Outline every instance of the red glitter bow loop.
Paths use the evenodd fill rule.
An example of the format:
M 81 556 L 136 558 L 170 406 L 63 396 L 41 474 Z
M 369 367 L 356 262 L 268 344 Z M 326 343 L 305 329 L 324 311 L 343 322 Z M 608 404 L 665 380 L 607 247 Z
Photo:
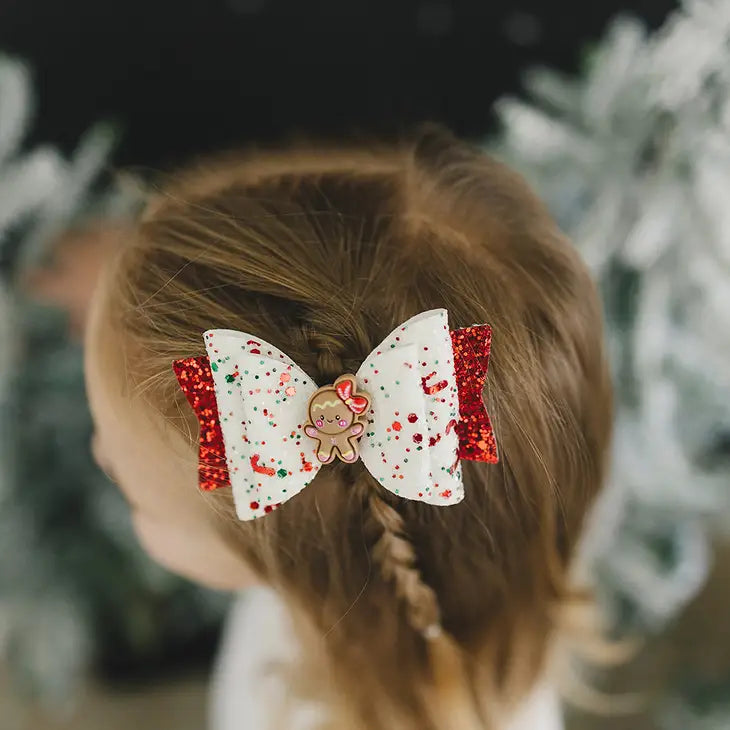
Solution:
M 230 479 L 226 459 L 225 447 L 220 424 L 215 394 L 215 387 L 208 357 L 200 356 L 173 361 L 173 369 L 183 392 L 196 415 L 200 426 L 198 471 L 200 488 L 206 492 L 222 487 L 230 486 Z
M 497 447 L 492 427 L 483 399 L 483 391 L 487 374 L 492 332 L 490 325 L 476 325 L 451 331 L 456 376 L 459 391 L 460 419 L 456 427 L 459 438 L 459 458 L 490 463 L 498 463 Z

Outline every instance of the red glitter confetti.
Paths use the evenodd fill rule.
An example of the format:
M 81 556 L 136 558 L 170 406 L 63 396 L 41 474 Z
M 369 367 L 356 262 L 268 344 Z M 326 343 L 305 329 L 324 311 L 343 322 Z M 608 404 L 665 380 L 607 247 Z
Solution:
M 418 420 L 418 416 L 414 413 L 410 413 L 407 418 L 410 423 L 414 423 Z
M 269 476 L 274 476 L 277 472 L 272 468 L 261 465 L 258 463 L 260 456 L 259 454 L 255 454 L 250 457 L 250 463 L 253 470 L 257 473 L 263 474 Z
M 259 509 L 260 504 L 256 501 L 252 501 L 249 506 L 251 510 L 255 510 Z
M 400 431 L 402 428 L 402 426 L 400 422 L 396 420 L 392 424 L 392 429 L 396 431 Z
M 440 497 L 446 498 L 450 498 L 452 495 L 452 491 L 449 489 L 447 489 L 440 493 Z
M 202 356 L 182 359 L 174 361 L 172 366 L 181 388 L 198 419 L 200 425 L 198 470 L 200 490 L 208 491 L 230 486 L 230 476 L 227 466 L 225 448 L 219 421 L 214 385 L 208 356 Z
M 429 437 L 429 446 L 432 447 L 436 445 L 441 439 L 441 435 L 440 433 L 435 437 Z
M 312 462 L 307 461 L 303 452 L 300 452 L 301 461 L 302 463 L 302 467 L 305 472 L 311 472 L 313 468 L 313 466 Z
M 413 441 L 417 443 L 421 443 L 423 439 L 423 438 L 422 434 L 418 433 L 417 433 L 413 435 Z
M 454 356 L 454 364 L 460 403 L 460 422 L 455 426 L 459 439 L 458 457 L 463 459 L 493 463 L 499 462 L 497 448 L 492 427 L 483 399 L 483 391 L 488 368 L 492 331 L 490 325 L 476 325 L 450 331 Z
M 428 375 L 421 378 L 421 382 L 424 393 L 431 395 L 435 394 L 448 387 L 448 383 L 446 380 L 442 380 L 430 386 L 426 384 L 432 377 L 436 375 L 436 370 Z M 424 367 L 427 363 L 423 363 Z

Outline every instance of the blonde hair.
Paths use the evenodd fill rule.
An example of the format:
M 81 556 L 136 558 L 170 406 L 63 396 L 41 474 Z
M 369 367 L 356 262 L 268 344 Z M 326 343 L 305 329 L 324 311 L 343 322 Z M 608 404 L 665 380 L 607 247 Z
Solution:
M 501 455 L 498 465 L 464 463 L 466 499 L 456 507 L 440 508 L 397 498 L 380 487 L 359 463 L 323 469 L 309 488 L 261 521 L 236 522 L 229 489 L 207 496 L 226 516 L 220 527 L 258 574 L 284 596 L 295 620 L 306 663 L 297 676 L 329 701 L 336 715 L 332 727 L 407 730 L 493 728 L 497 718 L 524 695 L 544 668 L 560 608 L 575 599 L 568 576 L 571 556 L 588 508 L 602 482 L 610 436 L 611 391 L 603 343 L 600 303 L 585 266 L 518 175 L 438 127 L 425 126 L 412 139 L 393 145 L 294 145 L 278 150 L 212 159 L 180 173 L 152 198 L 134 236 L 116 259 L 104 306 L 105 331 L 116 340 L 127 377 L 147 402 L 189 435 L 191 449 L 197 449 L 197 425 L 171 370 L 173 359 L 205 354 L 201 332 L 212 327 L 253 332 L 280 347 L 321 384 L 354 370 L 390 329 L 420 311 L 444 306 L 454 328 L 487 321 L 493 328 L 493 344 L 485 395 Z

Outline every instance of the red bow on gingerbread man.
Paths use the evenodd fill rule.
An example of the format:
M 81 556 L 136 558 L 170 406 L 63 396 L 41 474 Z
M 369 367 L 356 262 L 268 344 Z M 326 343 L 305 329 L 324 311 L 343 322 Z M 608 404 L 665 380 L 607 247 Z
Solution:
M 367 408 L 369 404 L 368 398 L 356 395 L 352 395 L 354 384 L 352 379 L 345 378 L 336 383 L 335 388 L 337 395 L 349 409 L 353 413 L 358 415 L 363 413 Z

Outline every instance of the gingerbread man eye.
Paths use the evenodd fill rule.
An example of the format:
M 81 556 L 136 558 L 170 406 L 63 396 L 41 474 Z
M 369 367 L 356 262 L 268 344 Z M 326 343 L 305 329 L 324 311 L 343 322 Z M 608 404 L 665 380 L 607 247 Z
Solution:
M 315 422 L 315 424 L 318 428 L 322 428 L 324 424 L 324 422 L 322 418 L 318 418 Z

